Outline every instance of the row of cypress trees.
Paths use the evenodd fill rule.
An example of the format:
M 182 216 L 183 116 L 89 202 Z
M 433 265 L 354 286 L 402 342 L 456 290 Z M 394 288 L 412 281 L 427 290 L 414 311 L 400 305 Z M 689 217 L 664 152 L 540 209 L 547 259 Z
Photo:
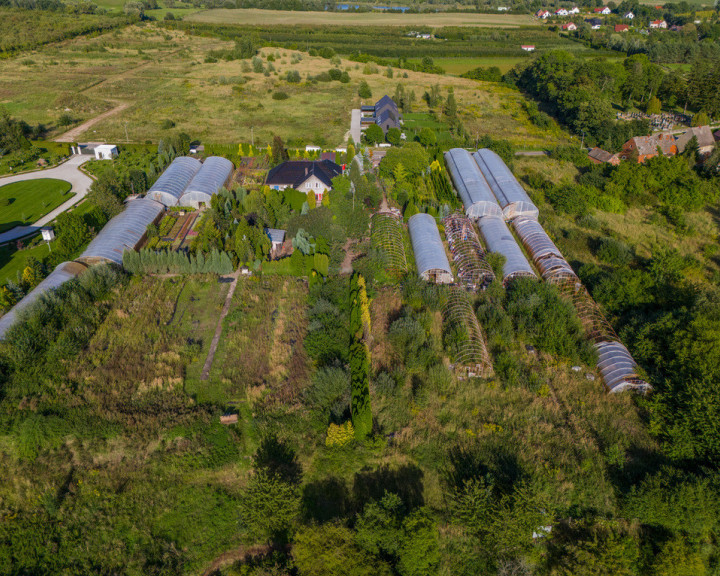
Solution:
M 135 274 L 164 273 L 191 274 L 209 273 L 222 274 L 230 274 L 233 270 L 233 263 L 228 253 L 214 249 L 206 255 L 202 253 L 192 254 L 187 254 L 183 252 L 169 251 L 157 251 L 145 249 L 138 252 L 127 250 L 123 255 L 123 266 L 129 272 Z
M 355 430 L 355 435 L 358 440 L 364 440 L 372 431 L 372 415 L 369 385 L 370 373 L 370 351 L 369 347 L 370 329 L 370 314 L 365 282 L 363 276 L 356 273 L 352 278 L 350 284 L 350 330 L 351 338 L 349 359 L 351 380 L 351 409 L 352 423 Z

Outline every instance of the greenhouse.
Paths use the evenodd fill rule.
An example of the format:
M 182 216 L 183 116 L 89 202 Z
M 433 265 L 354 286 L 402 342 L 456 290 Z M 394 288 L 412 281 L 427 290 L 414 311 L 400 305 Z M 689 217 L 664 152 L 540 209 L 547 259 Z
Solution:
M 45 294 L 79 275 L 86 269 L 85 265 L 75 262 L 65 262 L 60 264 L 30 292 L 11 309 L 0 319 L 0 340 L 4 339 L 8 331 L 18 318 L 21 313 Z
M 510 220 L 518 216 L 525 216 L 537 219 L 539 211 L 505 163 L 496 153 L 488 149 L 482 149 L 472 154 L 475 160 L 502 209 L 506 219 Z
M 160 176 L 147 193 L 146 197 L 161 203 L 167 206 L 173 206 L 177 205 L 186 188 L 201 167 L 201 163 L 194 158 L 188 157 L 177 157 L 173 161 Z
M 486 259 L 486 254 L 481 244 L 472 221 L 460 212 L 456 212 L 443 219 L 445 233 L 457 272 L 458 280 L 468 288 L 473 290 L 477 290 L 486 287 L 495 277 L 493 271 Z
M 502 211 L 491 189 L 470 153 L 462 148 L 454 148 L 445 153 L 445 160 L 449 174 L 464 206 L 467 216 L 471 218 L 479 218 L 485 216 L 502 216 Z
M 548 282 L 559 282 L 567 280 L 576 280 L 577 278 L 571 266 L 564 258 L 561 252 L 549 237 L 537 220 L 523 216 L 514 219 L 511 224 L 517 233 L 523 245 L 541 274 L 542 278 Z
M 499 217 L 484 217 L 477 222 L 489 251 L 505 255 L 505 261 L 503 265 L 503 282 L 506 283 L 515 277 L 536 277 L 532 268 L 503 219 Z
M 209 205 L 211 197 L 219 192 L 220 189 L 226 185 L 232 175 L 234 168 L 233 163 L 223 157 L 211 156 L 205 160 L 188 185 L 178 202 L 179 206 L 187 206 L 195 208 L 200 208 L 200 204 Z
M 135 250 L 144 236 L 148 225 L 155 222 L 165 209 L 161 203 L 145 198 L 129 201 L 125 210 L 111 219 L 91 242 L 78 260 L 89 265 L 105 262 L 110 262 L 122 265 L 123 251 L 128 250 Z
M 372 247 L 383 254 L 385 267 L 390 272 L 396 274 L 402 274 L 407 272 L 407 262 L 402 231 L 402 216 L 389 212 L 380 212 L 372 216 L 371 223 L 371 239 Z
M 627 349 L 622 343 L 615 341 L 605 341 L 594 344 L 598 354 L 598 366 L 604 382 L 610 393 L 616 393 L 631 390 L 644 393 L 651 390 L 651 386 L 638 375 L 637 365 Z
M 444 339 L 450 350 L 454 371 L 467 377 L 493 377 L 493 368 L 488 351 L 486 340 L 466 292 L 458 288 L 451 288 L 443 308 L 444 330 Z
M 408 226 L 418 272 L 420 277 L 427 281 L 438 283 L 453 283 L 453 277 L 450 266 L 435 219 L 429 214 L 420 213 L 413 216 L 408 220 Z

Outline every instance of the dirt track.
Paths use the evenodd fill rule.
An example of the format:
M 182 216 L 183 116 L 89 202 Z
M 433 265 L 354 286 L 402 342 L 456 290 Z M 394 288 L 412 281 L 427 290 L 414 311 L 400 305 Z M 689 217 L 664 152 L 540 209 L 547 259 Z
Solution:
M 55 138 L 55 141 L 60 142 L 72 143 L 77 141 L 80 135 L 97 123 L 129 107 L 129 103 L 120 103 L 118 106 L 84 122 L 76 127 Z

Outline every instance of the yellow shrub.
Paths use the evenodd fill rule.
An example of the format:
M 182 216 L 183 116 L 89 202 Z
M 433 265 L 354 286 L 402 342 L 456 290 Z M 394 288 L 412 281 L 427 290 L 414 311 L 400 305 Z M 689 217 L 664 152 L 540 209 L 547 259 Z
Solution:
M 338 446 L 343 446 L 351 442 L 355 436 L 354 428 L 351 421 L 348 421 L 341 425 L 330 424 L 328 429 L 325 443 L 327 447 Z

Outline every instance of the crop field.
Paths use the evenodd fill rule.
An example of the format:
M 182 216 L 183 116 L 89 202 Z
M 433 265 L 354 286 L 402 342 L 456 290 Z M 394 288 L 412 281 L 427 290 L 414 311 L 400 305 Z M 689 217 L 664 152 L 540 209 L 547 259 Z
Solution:
M 255 9 L 211 9 L 188 15 L 187 20 L 194 22 L 204 22 L 216 24 L 271 25 L 281 26 L 300 25 L 338 25 L 361 26 L 426 26 L 436 28 L 447 26 L 462 26 L 514 28 L 525 26 L 539 25 L 539 22 L 530 15 L 437 13 L 433 14 L 391 14 L 379 12 L 363 13 L 321 12 L 305 12 Z
M 49 212 L 70 198 L 68 194 L 71 189 L 70 183 L 55 179 L 38 179 L 18 182 L 0 186 L 0 232 L 4 232 L 17 226 L 30 224 Z
M 0 73 L 0 101 L 14 114 L 31 123 L 46 123 L 54 135 L 61 131 L 53 126 L 66 107 L 81 122 L 123 102 L 130 104 L 120 115 L 109 116 L 93 126 L 79 138 L 124 142 L 126 129 L 131 142 L 156 142 L 169 132 L 161 128 L 164 120 L 174 121 L 176 129 L 207 142 L 233 144 L 252 140 L 266 146 L 275 134 L 297 145 L 311 143 L 327 146 L 341 145 L 349 128 L 351 109 L 361 104 L 356 88 L 362 79 L 369 83 L 374 99 L 393 93 L 399 83 L 416 94 L 415 112 L 428 111 L 420 96 L 434 84 L 439 84 L 443 92 L 452 87 L 467 130 L 473 134 L 501 134 L 522 146 L 541 147 L 565 137 L 558 129 L 540 130 L 531 124 L 522 106 L 523 95 L 506 87 L 458 78 L 395 69 L 390 79 L 385 68 L 342 60 L 339 67 L 351 76 L 348 84 L 307 80 L 335 66 L 328 60 L 287 49 L 264 48 L 261 52 L 262 72 L 255 72 L 251 60 L 205 62 L 211 50 L 231 48 L 231 42 L 148 26 L 127 28 L 92 38 L 78 39 L 39 49 L 32 54 L 32 64 L 20 57 L 6 60 Z M 303 81 L 298 84 L 285 81 L 288 71 L 298 71 Z M 284 92 L 289 98 L 280 101 L 270 97 L 276 92 Z

